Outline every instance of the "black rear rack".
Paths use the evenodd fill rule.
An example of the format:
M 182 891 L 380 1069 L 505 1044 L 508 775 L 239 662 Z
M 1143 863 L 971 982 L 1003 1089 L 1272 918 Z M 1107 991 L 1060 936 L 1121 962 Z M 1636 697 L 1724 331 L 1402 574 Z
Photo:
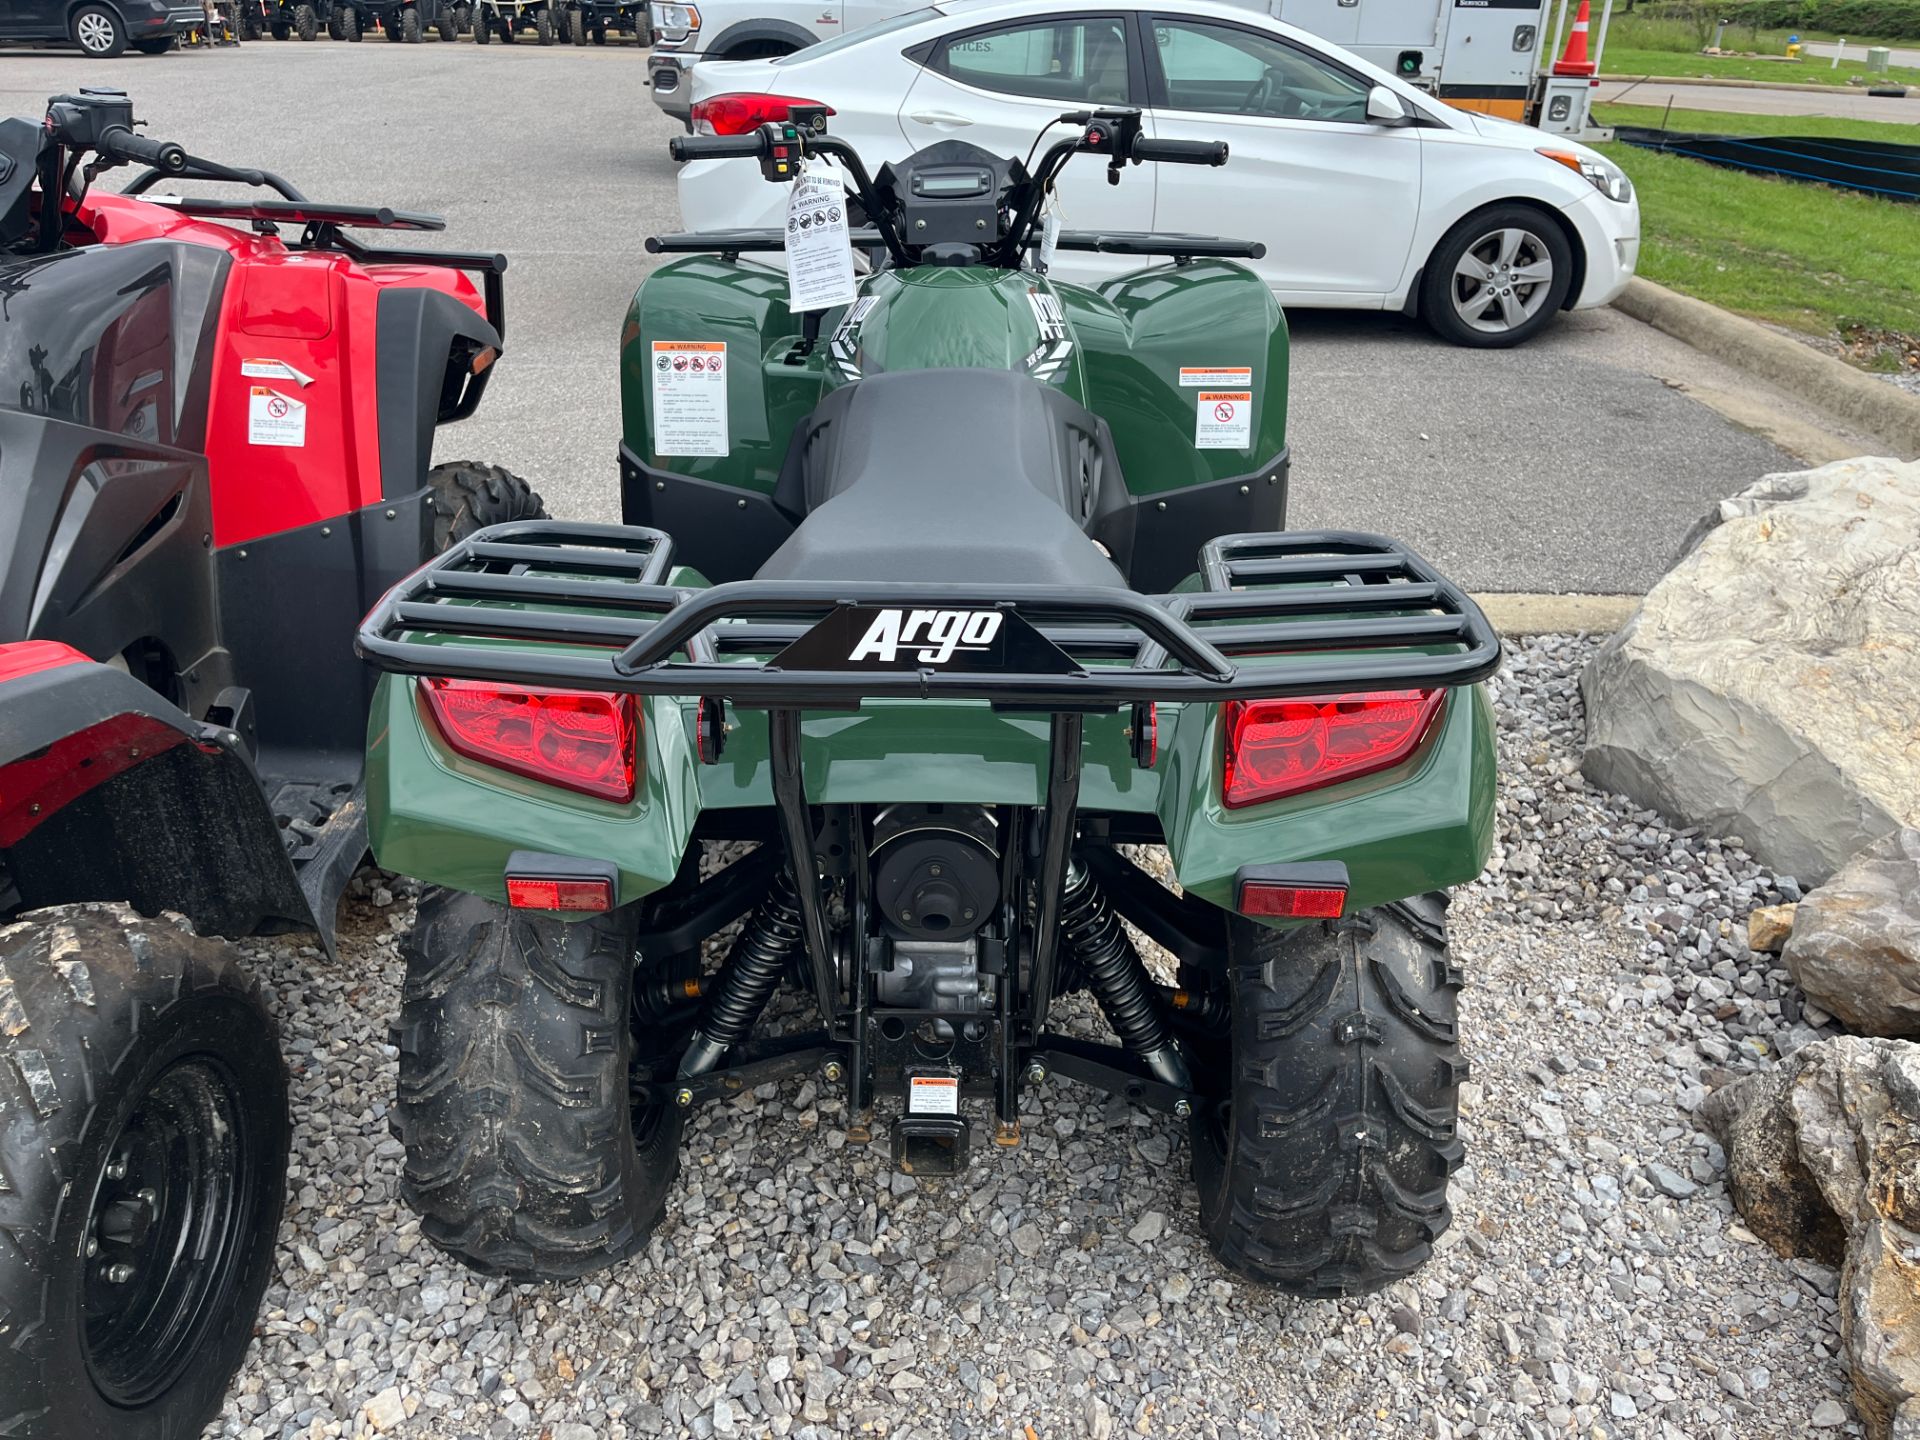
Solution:
M 1136 703 L 1246 699 L 1465 685 L 1484 679 L 1499 667 L 1499 639 L 1474 602 L 1415 553 L 1379 535 L 1336 531 L 1234 535 L 1215 539 L 1200 552 L 1201 591 L 1148 597 L 1118 588 L 751 580 L 692 590 L 671 585 L 673 544 L 665 532 L 639 527 L 526 521 L 488 527 L 390 590 L 361 624 L 358 652 L 388 672 L 682 697 L 714 697 L 755 708 L 853 708 L 873 698 L 984 699 L 1006 707 L 1043 711 L 1109 710 Z M 917 663 L 917 647 L 905 645 L 901 663 L 854 668 L 814 630 L 889 609 L 1000 613 L 1008 636 L 1003 669 L 966 655 L 951 665 Z
M 378 207 L 314 203 L 306 201 L 208 198 L 167 195 L 147 195 L 148 202 L 165 206 L 195 218 L 236 219 L 258 222 L 417 231 L 440 231 L 445 229 L 445 219 L 435 215 Z

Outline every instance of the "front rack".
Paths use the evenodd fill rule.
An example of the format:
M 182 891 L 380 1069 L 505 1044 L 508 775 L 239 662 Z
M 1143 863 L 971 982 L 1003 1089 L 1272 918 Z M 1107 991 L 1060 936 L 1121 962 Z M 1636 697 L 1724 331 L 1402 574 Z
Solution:
M 397 585 L 374 607 L 357 634 L 358 653 L 390 672 L 680 697 L 714 697 L 750 707 L 855 708 L 866 698 L 977 699 L 1029 710 L 1106 710 L 1137 703 L 1292 697 L 1349 691 L 1448 687 L 1482 681 L 1499 667 L 1499 639 L 1473 600 L 1410 550 L 1376 534 L 1332 531 L 1233 535 L 1213 540 L 1199 554 L 1203 590 L 1159 596 L 1095 587 L 748 580 L 695 590 L 669 584 L 674 547 L 665 532 L 642 527 L 523 521 L 486 528 Z M 904 645 L 901 663 L 849 668 L 820 663 L 821 646 L 798 643 L 842 613 L 883 610 L 998 612 L 1009 630 L 1036 634 L 1043 647 L 1008 645 L 1001 669 L 971 657 L 954 667 L 917 662 L 922 651 Z

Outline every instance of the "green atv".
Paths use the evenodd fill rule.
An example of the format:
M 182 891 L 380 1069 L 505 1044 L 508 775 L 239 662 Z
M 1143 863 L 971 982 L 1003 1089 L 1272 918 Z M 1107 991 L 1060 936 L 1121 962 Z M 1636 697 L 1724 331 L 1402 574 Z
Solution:
M 781 248 L 785 231 L 656 237 L 655 252 L 687 252 L 641 284 L 624 328 L 624 527 L 533 521 L 489 527 L 395 588 L 362 625 L 360 650 L 384 670 L 369 730 L 369 826 L 380 862 L 429 882 L 407 955 L 395 1129 L 406 1146 L 404 1191 L 431 1239 L 478 1269 L 524 1278 L 578 1275 L 633 1253 L 663 1216 L 688 1108 L 811 1071 L 845 1092 L 850 1140 L 871 1141 L 876 1108 L 890 1112 L 893 1162 L 916 1176 L 964 1166 L 978 1108 L 994 1145 L 1020 1145 L 1022 1095 L 1055 1074 L 1188 1121 L 1203 1231 L 1230 1268 L 1308 1295 L 1367 1292 L 1413 1270 L 1448 1223 L 1461 1059 L 1444 890 L 1478 874 L 1492 844 L 1496 753 L 1483 681 L 1499 664 L 1499 642 L 1472 600 L 1407 549 L 1375 534 L 1284 532 L 1287 332 L 1270 291 L 1232 259 L 1253 245 L 1178 234 L 1059 234 L 1045 215 L 1054 178 L 1077 153 L 1104 158 L 1116 184 L 1129 162 L 1224 163 L 1226 146 L 1145 138 L 1137 111 L 1081 112 L 1034 169 L 949 140 L 878 172 L 800 110 L 744 136 L 675 139 L 676 156 L 750 156 L 783 184 L 808 156 L 842 166 L 853 246 L 878 257 L 850 305 L 794 315 L 785 275 L 740 257 Z M 1088 288 L 1050 283 L 1038 255 L 1061 248 L 1171 259 Z M 1117 1041 L 1095 1044 L 1050 1026 L 1056 1002 L 1078 990 L 1097 1002 Z M 810 996 L 814 1029 L 761 1023 L 782 983 Z M 1177 974 L 1150 972 L 1135 932 L 1175 957 Z M 1159 876 L 1139 846 L 1165 847 L 1175 885 Z

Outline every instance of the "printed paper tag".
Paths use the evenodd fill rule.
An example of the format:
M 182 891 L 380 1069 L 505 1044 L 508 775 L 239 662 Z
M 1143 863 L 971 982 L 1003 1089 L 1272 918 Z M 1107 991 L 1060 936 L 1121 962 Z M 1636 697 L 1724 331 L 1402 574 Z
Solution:
M 1062 225 L 1061 214 L 1056 194 L 1049 191 L 1042 216 L 1042 227 L 1038 258 L 1042 272 L 1050 270 L 1054 263 Z
M 1250 367 L 1179 367 L 1179 383 L 1182 388 L 1198 387 L 1212 389 L 1250 390 L 1252 386 L 1252 371 Z
M 657 341 L 651 344 L 652 374 L 652 415 L 655 452 L 662 456 L 725 456 L 729 451 L 725 342 Z
M 1251 449 L 1251 432 L 1252 395 L 1250 391 L 1203 391 L 1198 394 L 1195 445 L 1197 449 Z
M 958 1115 L 960 1083 L 958 1076 L 940 1075 L 915 1075 L 909 1077 L 909 1087 L 907 1113 L 911 1115 Z
M 307 407 L 302 401 L 282 394 L 268 386 L 257 385 L 250 387 L 248 438 L 252 445 L 284 447 L 301 447 L 305 446 Z
M 844 188 L 836 173 L 823 165 L 803 161 L 801 174 L 790 191 L 786 217 L 786 249 L 790 287 L 789 308 L 796 313 L 850 304 L 857 294 Z
M 313 378 L 286 362 L 274 359 L 242 359 L 241 372 L 247 378 L 274 380 L 295 384 L 303 388 L 313 383 Z

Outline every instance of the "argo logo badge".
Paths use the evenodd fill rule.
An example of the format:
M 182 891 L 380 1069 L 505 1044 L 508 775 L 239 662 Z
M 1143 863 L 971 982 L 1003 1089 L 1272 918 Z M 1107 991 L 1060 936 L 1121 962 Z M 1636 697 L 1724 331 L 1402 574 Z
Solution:
M 869 658 L 893 663 L 904 649 L 912 649 L 920 664 L 945 665 L 959 651 L 986 651 L 1001 628 L 1004 617 L 996 611 L 928 609 L 905 610 L 890 608 L 878 611 L 868 629 L 847 658 L 856 662 Z
M 938 669 L 946 672 L 1052 674 L 1076 673 L 1081 667 L 1012 609 L 969 607 L 923 607 L 907 605 L 848 604 L 836 608 L 772 660 L 771 668 L 793 671 L 910 671 Z

